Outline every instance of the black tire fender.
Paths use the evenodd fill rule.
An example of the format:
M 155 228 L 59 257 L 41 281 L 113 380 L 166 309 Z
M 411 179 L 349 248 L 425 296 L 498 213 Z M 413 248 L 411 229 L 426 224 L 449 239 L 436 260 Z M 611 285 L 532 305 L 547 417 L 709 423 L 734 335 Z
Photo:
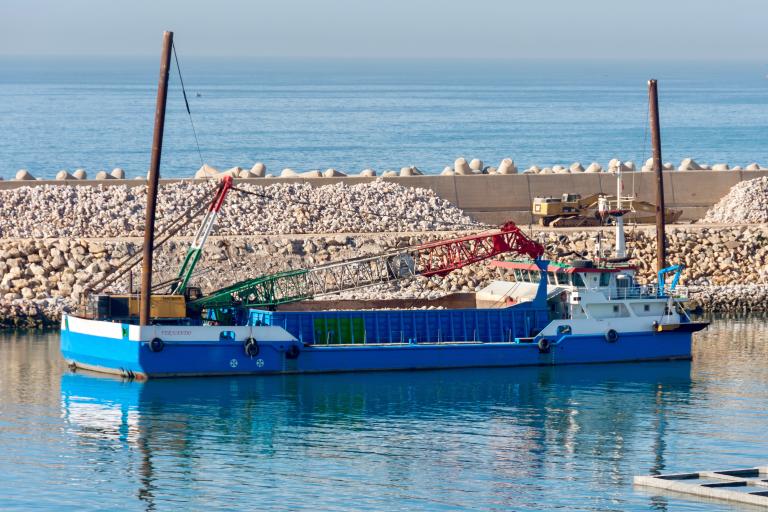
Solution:
M 287 359 L 296 359 L 299 357 L 300 353 L 300 349 L 297 345 L 293 344 L 287 349 L 285 354 Z
M 551 346 L 551 342 L 546 338 L 542 338 L 538 340 L 537 345 L 540 353 L 549 353 Z
M 246 355 L 252 358 L 257 356 L 260 352 L 260 348 L 256 339 L 250 336 L 244 343 L 244 348 Z
M 619 339 L 619 335 L 617 331 L 613 329 L 609 329 L 605 334 L 605 338 L 607 342 L 611 343 L 615 343 Z
M 164 348 L 164 344 L 163 340 L 157 337 L 154 337 L 148 344 L 149 349 L 153 352 L 161 352 Z

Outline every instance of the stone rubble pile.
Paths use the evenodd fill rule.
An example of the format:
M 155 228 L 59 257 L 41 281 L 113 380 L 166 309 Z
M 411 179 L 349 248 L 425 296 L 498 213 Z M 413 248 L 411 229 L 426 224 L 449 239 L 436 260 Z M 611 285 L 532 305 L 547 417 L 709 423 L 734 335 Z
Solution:
M 768 176 L 739 182 L 708 211 L 702 221 L 706 223 L 720 223 L 724 224 L 743 223 L 763 223 L 768 222 Z
M 61 310 L 71 307 L 81 299 L 85 288 L 97 282 L 129 256 L 142 250 L 140 242 L 112 239 L 95 240 L 50 238 L 33 240 L 0 240 L 0 327 L 47 321 L 55 322 Z M 689 290 L 693 306 L 712 311 L 737 312 L 768 309 L 768 226 L 747 226 L 714 228 L 670 227 L 668 235 L 669 263 L 684 263 L 687 268 L 680 283 Z M 217 237 L 210 240 L 198 267 L 199 272 L 192 281 L 208 292 L 241 280 L 294 268 L 306 268 L 350 258 L 382 253 L 388 250 L 458 236 L 456 231 L 415 236 L 390 233 Z M 443 278 L 419 278 L 394 285 L 361 289 L 330 298 L 363 299 L 410 298 L 433 299 L 454 292 L 473 292 L 487 285 L 491 280 L 507 278 L 503 271 L 479 263 L 454 272 Z M 594 255 L 597 230 L 560 232 L 542 230 L 533 232 L 535 237 L 548 248 L 548 258 L 567 261 L 573 254 Z M 628 233 L 628 245 L 639 271 L 639 281 L 655 282 L 655 239 L 652 230 L 638 228 Z M 156 282 L 174 278 L 189 241 L 174 239 L 158 249 L 155 254 Z M 128 292 L 130 279 L 127 274 L 110 289 L 115 292 Z M 605 229 L 602 238 L 602 248 L 612 247 L 613 230 Z M 139 285 L 138 267 L 133 274 L 134 290 Z
M 264 187 L 251 184 L 236 185 L 256 195 L 231 192 L 217 222 L 215 233 L 219 235 L 247 235 L 309 233 L 425 231 L 471 228 L 474 222 L 460 210 L 428 189 L 407 187 L 379 180 L 368 183 L 349 185 L 340 183 L 315 187 L 305 183 L 277 183 Z M 146 195 L 145 187 L 120 185 L 106 187 L 45 185 L 34 187 L 23 187 L 0 191 L 4 214 L 0 220 L 0 238 L 99 237 L 127 237 L 143 235 Z M 218 182 L 187 182 L 165 183 L 159 191 L 157 214 L 157 229 L 162 230 L 192 207 L 196 209 L 210 203 Z M 202 217 L 198 217 L 186 225 L 177 235 L 194 236 Z

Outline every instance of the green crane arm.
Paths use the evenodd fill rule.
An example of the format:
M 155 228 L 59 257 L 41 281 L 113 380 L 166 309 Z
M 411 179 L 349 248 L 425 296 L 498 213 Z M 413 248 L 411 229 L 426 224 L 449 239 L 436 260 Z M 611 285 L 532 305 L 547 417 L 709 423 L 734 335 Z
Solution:
M 209 295 L 191 302 L 190 305 L 199 308 L 206 308 L 213 309 L 240 305 L 252 307 L 272 307 L 280 304 L 299 301 L 311 298 L 312 294 L 307 290 L 305 277 L 309 270 L 299 269 L 269 275 L 243 281 L 216 291 Z

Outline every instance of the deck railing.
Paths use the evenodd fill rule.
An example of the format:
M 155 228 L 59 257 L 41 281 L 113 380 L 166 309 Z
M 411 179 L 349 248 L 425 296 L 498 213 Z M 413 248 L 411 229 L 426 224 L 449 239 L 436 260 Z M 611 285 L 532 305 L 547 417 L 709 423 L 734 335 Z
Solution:
M 687 297 L 687 289 L 678 285 L 673 291 L 666 285 L 662 294 L 659 294 L 658 286 L 654 284 L 648 285 L 644 285 L 614 289 L 607 292 L 608 300 L 617 300 L 636 299 L 665 297 L 682 298 Z

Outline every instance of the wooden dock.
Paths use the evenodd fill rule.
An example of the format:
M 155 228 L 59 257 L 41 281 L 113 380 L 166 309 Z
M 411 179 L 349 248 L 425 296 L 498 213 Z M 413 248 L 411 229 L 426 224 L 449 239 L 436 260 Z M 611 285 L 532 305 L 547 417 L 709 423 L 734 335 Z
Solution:
M 653 476 L 634 476 L 634 485 L 660 489 L 697 496 L 760 506 L 768 508 L 768 466 L 750 468 L 718 471 L 704 471 L 689 473 L 666 474 Z

